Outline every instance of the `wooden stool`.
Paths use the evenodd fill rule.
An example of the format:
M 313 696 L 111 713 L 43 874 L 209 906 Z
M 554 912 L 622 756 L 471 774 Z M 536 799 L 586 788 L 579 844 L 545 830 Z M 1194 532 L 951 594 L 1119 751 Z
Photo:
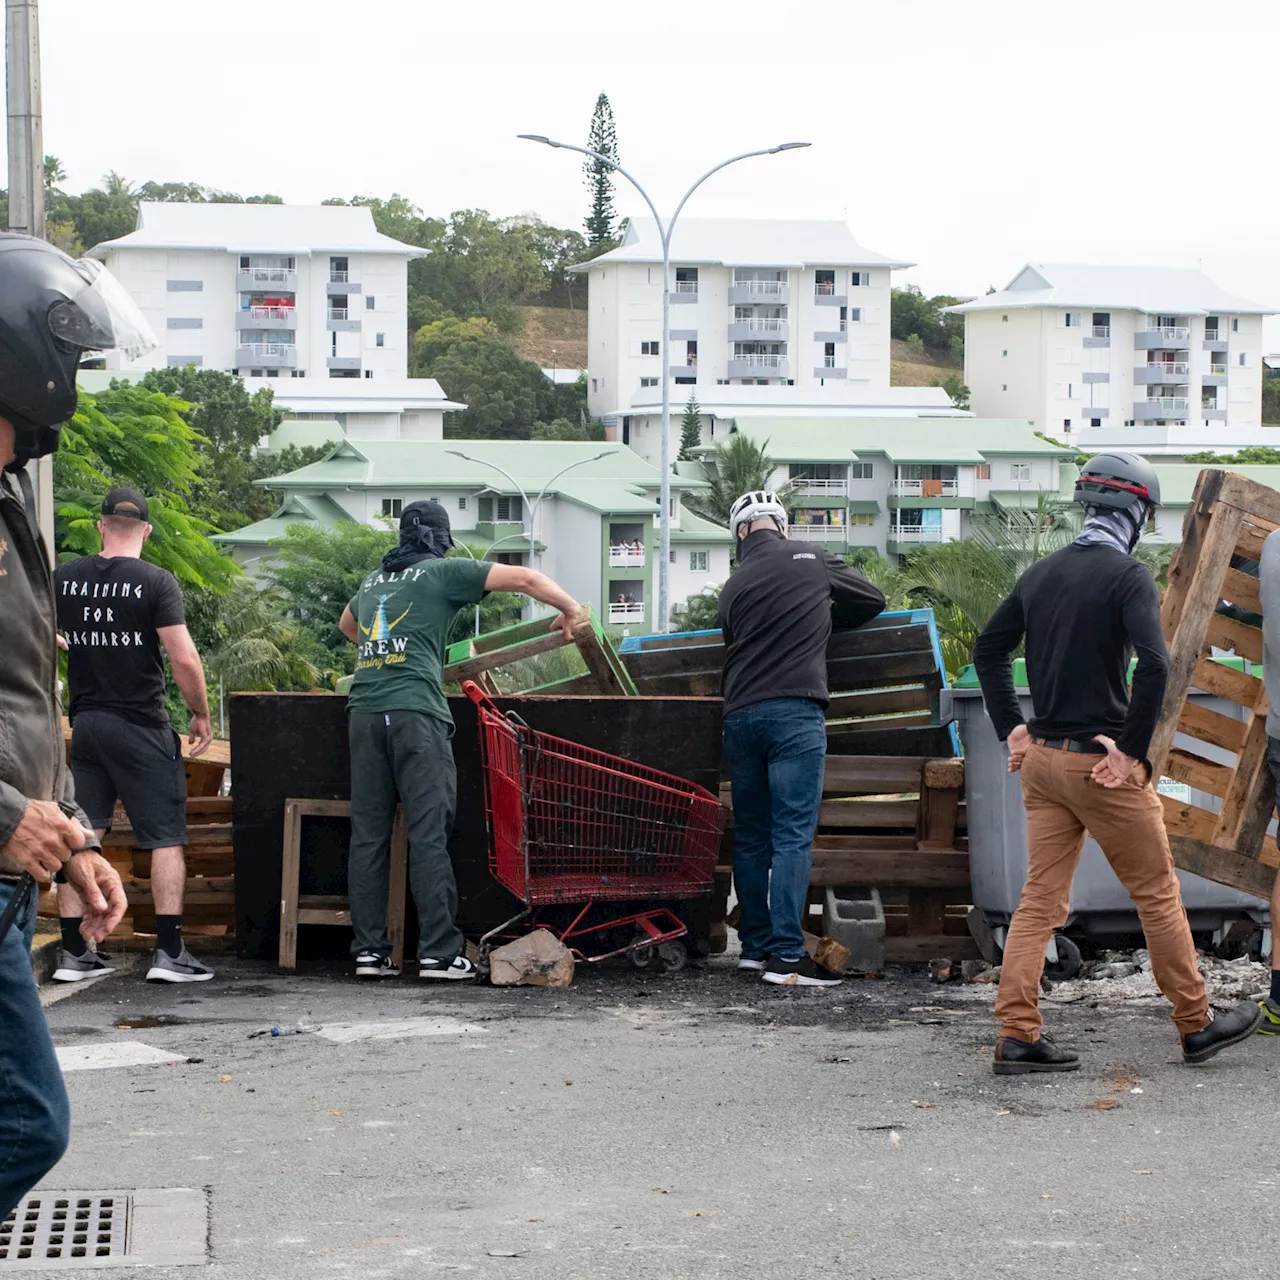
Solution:
M 279 969 L 285 972 L 296 971 L 297 933 L 299 925 L 351 926 L 349 899 L 343 895 L 300 895 L 302 819 L 309 816 L 350 817 L 350 802 L 345 800 L 307 799 L 286 799 L 284 823 Z M 408 851 L 407 831 L 402 807 L 397 807 L 390 843 L 390 884 L 387 915 L 387 930 L 392 948 L 391 959 L 398 968 L 403 963 Z

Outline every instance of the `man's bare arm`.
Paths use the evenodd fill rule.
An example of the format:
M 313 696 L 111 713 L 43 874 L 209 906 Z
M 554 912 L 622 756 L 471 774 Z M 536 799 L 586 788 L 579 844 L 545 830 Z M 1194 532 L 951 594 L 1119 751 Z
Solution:
M 185 623 L 157 629 L 157 634 L 168 656 L 174 679 L 191 713 L 189 729 L 189 742 L 193 748 L 190 754 L 194 757 L 204 754 L 212 740 L 207 692 L 202 661 Z
M 549 577 L 533 569 L 515 565 L 494 564 L 489 570 L 485 583 L 485 590 L 521 593 L 560 611 L 552 622 L 551 629 L 560 629 L 568 640 L 572 638 L 572 628 L 582 614 L 582 606 Z
M 348 605 L 344 610 L 338 623 L 338 627 L 342 634 L 351 642 L 357 642 L 357 626 L 356 621 Z

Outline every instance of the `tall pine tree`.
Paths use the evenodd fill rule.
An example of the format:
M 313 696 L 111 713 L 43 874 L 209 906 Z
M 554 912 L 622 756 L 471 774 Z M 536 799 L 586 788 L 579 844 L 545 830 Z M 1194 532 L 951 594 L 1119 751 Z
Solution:
M 681 441 L 678 460 L 683 461 L 691 460 L 693 456 L 692 451 L 701 446 L 700 406 L 696 399 L 696 394 L 691 392 L 685 407 L 681 421 Z
M 602 161 L 588 157 L 584 165 L 586 184 L 590 193 L 590 210 L 585 222 L 588 241 L 592 246 L 612 240 L 614 236 L 616 216 L 614 210 L 613 168 Z M 597 99 L 590 126 L 588 144 L 590 149 L 616 162 L 619 158 L 613 113 L 606 93 L 601 93 Z

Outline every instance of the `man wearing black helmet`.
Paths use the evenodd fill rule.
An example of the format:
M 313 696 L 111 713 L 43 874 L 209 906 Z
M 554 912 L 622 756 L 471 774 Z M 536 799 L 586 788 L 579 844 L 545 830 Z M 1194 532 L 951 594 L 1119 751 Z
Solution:
M 349 739 L 351 770 L 351 834 L 348 882 L 357 977 L 374 979 L 396 976 L 386 929 L 389 876 L 389 845 L 397 802 L 403 806 L 409 843 L 409 879 L 419 920 L 419 977 L 439 981 L 473 979 L 477 971 L 464 953 L 463 938 L 456 925 L 457 891 L 447 844 L 454 816 L 456 780 L 451 744 L 454 723 L 441 687 L 446 638 L 459 608 L 478 604 L 488 591 L 521 592 L 560 611 L 550 625 L 569 638 L 581 612 L 577 603 L 548 577 L 529 568 L 445 556 L 453 544 L 447 512 L 438 502 L 423 500 L 406 505 L 400 518 L 400 544 L 383 558 L 380 568 L 368 575 L 340 618 L 339 629 L 359 647 L 349 702 Z
M 113 278 L 97 262 L 76 262 L 44 242 L 23 236 L 0 234 L 0 654 L 0 894 L 0 1222 L 60 1158 L 68 1142 L 69 1106 L 30 966 L 29 949 L 35 914 L 34 885 L 54 879 L 73 885 L 84 903 L 83 936 L 98 941 L 118 924 L 127 906 L 119 876 L 101 856 L 86 815 L 76 806 L 62 738 L 57 691 L 56 618 L 49 557 L 35 521 L 33 488 L 25 464 L 57 449 L 61 425 L 75 413 L 77 366 L 85 350 L 122 349 L 136 355 L 156 344 L 145 322 Z
M 1171 1003 L 1185 1063 L 1199 1064 L 1253 1034 L 1262 1013 L 1251 1001 L 1221 1013 L 1210 1008 L 1173 865 L 1147 750 L 1161 708 L 1168 668 L 1156 587 L 1149 571 L 1131 556 L 1150 516 L 1160 502 L 1158 477 L 1149 463 L 1132 453 L 1093 456 L 1078 478 L 1074 497 L 1086 510 L 1085 528 L 1071 545 L 1031 566 L 992 616 L 973 653 L 987 709 L 1000 739 L 1009 743 L 1009 771 L 1020 772 L 1027 818 L 1028 872 L 1020 903 L 1008 931 L 996 1009 L 1000 1030 L 993 1066 L 997 1075 L 1078 1070 L 1078 1054 L 1059 1048 L 1041 1030 L 1038 997 L 1046 945 L 1068 915 L 1071 884 L 1087 832 L 1094 837 L 1137 906 L 1157 983 Z M 1010 658 L 1023 636 L 1034 719 L 1024 723 L 1012 681 Z M 1130 695 L 1126 678 L 1130 656 L 1138 658 Z

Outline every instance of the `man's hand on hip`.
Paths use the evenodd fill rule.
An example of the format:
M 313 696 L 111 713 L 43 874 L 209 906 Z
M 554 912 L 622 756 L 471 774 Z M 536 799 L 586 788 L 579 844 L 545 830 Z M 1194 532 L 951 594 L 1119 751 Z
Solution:
M 57 804 L 51 801 L 29 800 L 22 819 L 3 849 L 4 854 L 42 883 L 48 883 L 72 852 L 84 848 L 87 838 L 92 838 L 78 822 L 64 814 Z
M 80 930 L 86 940 L 93 943 L 101 942 L 114 930 L 127 910 L 127 898 L 118 872 L 98 852 L 86 851 L 73 856 L 65 866 L 66 879 L 77 892 L 83 905 L 83 920 Z
M 1010 732 L 1006 741 L 1009 752 L 1008 766 L 1008 772 L 1013 773 L 1019 772 L 1027 750 L 1032 743 L 1032 737 L 1027 726 L 1023 724 L 1018 726 Z
M 1094 740 L 1106 747 L 1106 754 L 1094 767 L 1091 773 L 1092 781 L 1108 789 L 1118 788 L 1126 782 L 1140 761 L 1126 755 L 1118 749 L 1114 740 L 1104 735 L 1095 735 Z
M 209 713 L 201 715 L 192 715 L 189 722 L 189 735 L 188 742 L 192 749 L 189 754 L 192 759 L 201 756 L 210 746 L 213 739 Z

